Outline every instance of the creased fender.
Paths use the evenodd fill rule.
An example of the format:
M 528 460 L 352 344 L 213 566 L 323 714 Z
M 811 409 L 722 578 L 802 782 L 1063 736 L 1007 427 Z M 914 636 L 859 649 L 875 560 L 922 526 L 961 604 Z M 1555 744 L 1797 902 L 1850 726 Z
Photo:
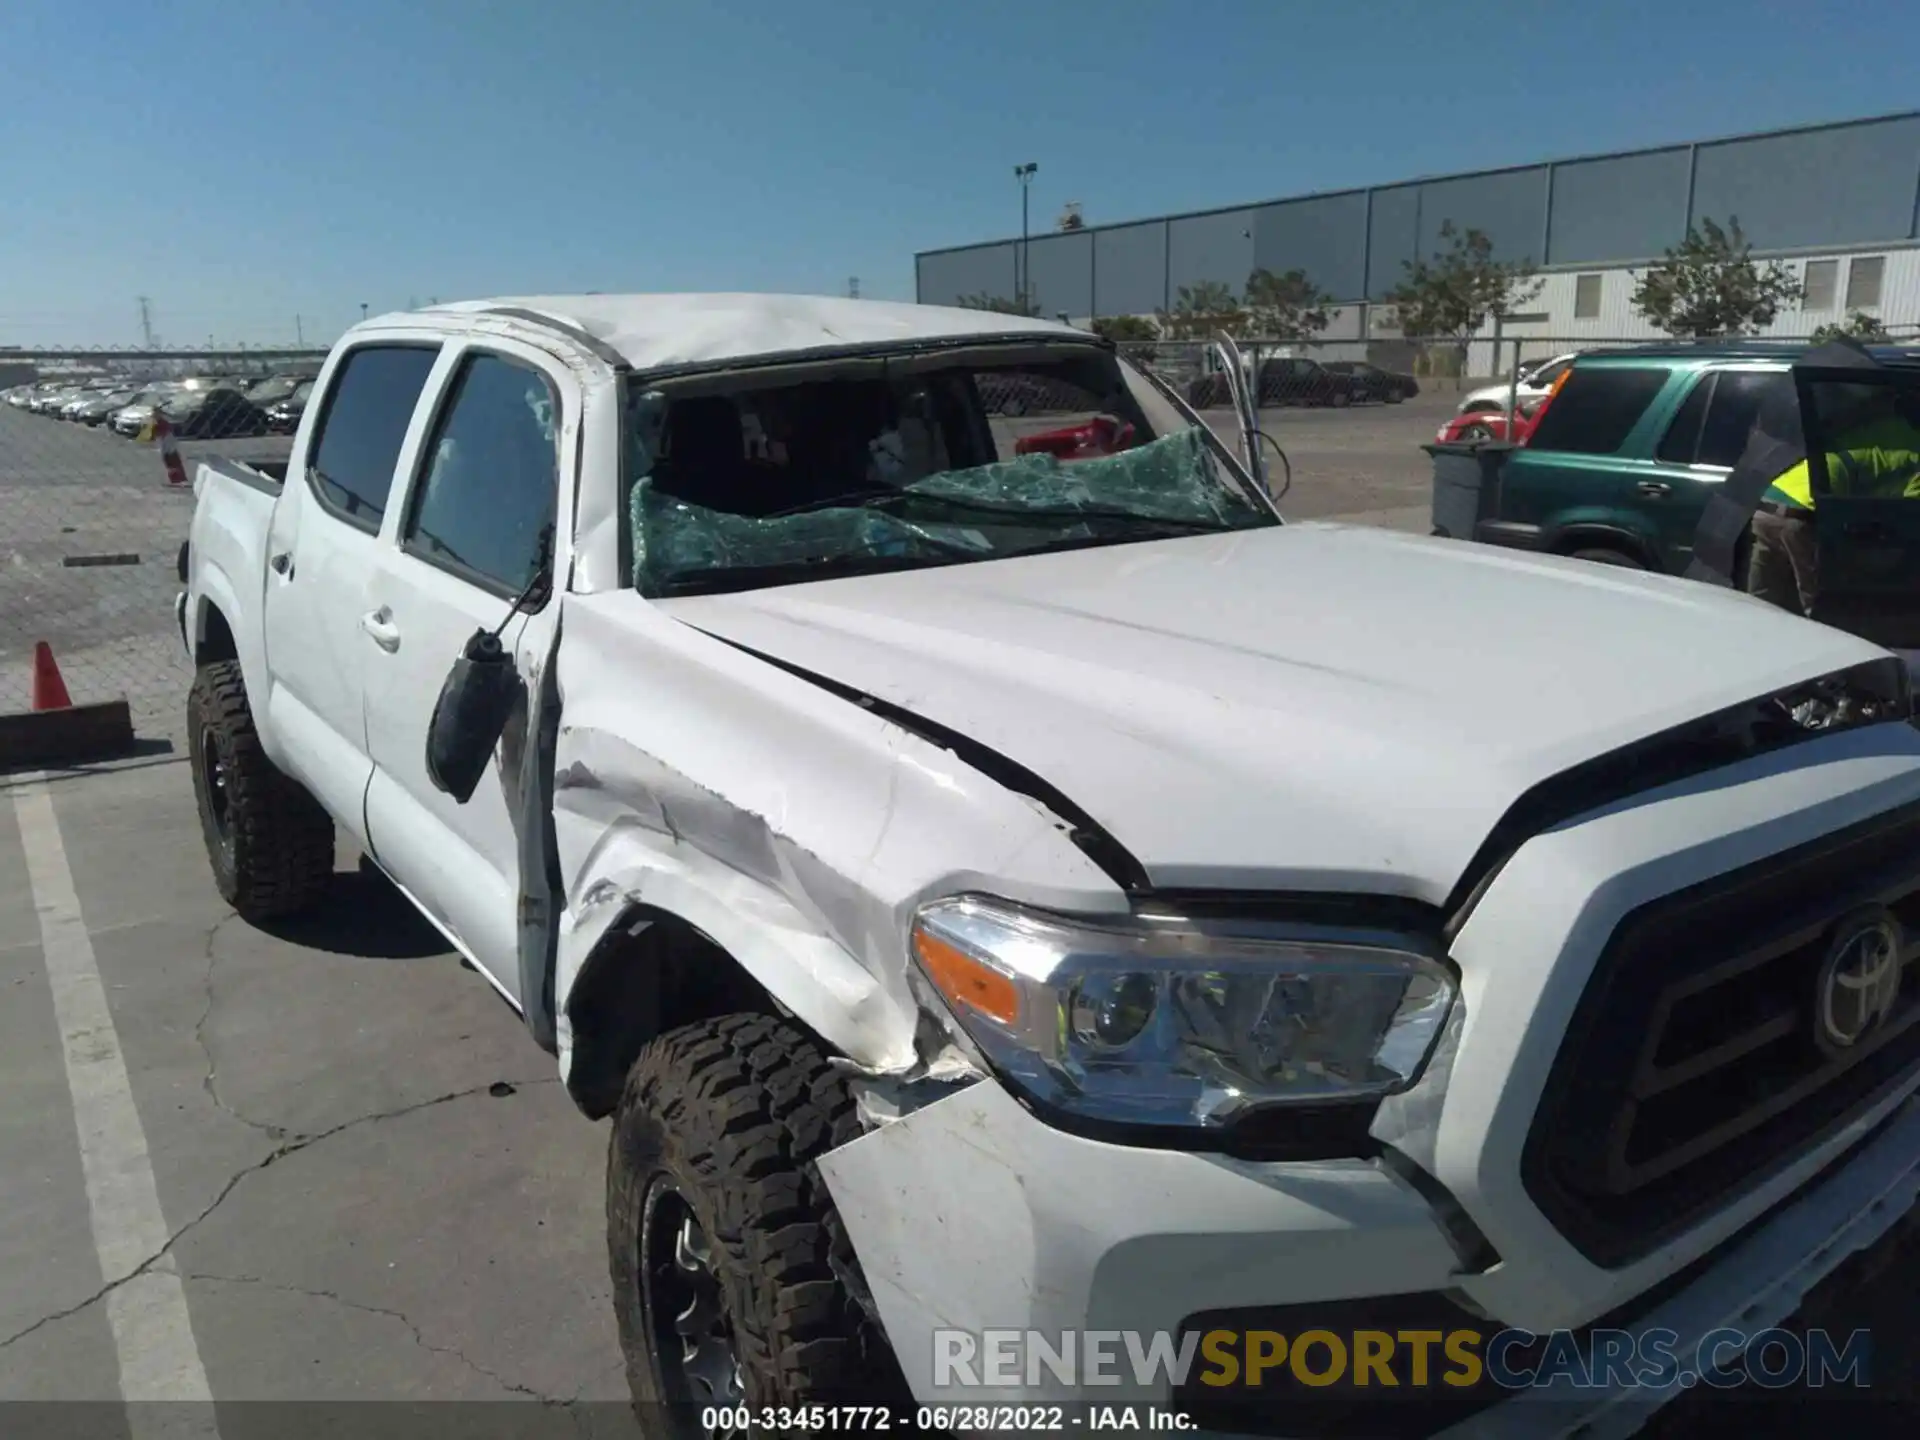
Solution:
M 984 890 L 1051 908 L 1099 912 L 1125 909 L 1125 893 L 1072 844 L 1061 818 L 885 719 L 666 615 L 632 592 L 567 596 L 557 667 L 563 712 L 554 750 L 554 833 L 566 901 L 555 957 L 556 1028 L 563 1075 L 571 1066 L 574 1028 L 568 1005 L 583 967 L 612 925 L 635 904 L 657 907 L 686 921 L 725 949 L 770 995 L 861 1071 L 896 1075 L 917 1067 L 918 1006 L 906 983 L 907 930 L 916 907 L 937 894 Z

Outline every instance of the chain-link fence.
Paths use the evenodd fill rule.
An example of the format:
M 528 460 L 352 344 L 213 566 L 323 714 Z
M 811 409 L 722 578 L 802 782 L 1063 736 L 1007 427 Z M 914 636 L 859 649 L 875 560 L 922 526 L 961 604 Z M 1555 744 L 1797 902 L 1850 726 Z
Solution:
M 283 456 L 324 351 L 0 350 L 0 640 L 0 713 L 30 708 L 34 644 L 47 641 L 75 704 L 127 697 L 142 738 L 177 742 L 189 676 L 173 616 L 177 554 L 191 519 L 190 491 L 169 486 L 158 450 L 147 438 L 155 413 L 164 414 L 188 466 L 209 451 L 258 460 Z

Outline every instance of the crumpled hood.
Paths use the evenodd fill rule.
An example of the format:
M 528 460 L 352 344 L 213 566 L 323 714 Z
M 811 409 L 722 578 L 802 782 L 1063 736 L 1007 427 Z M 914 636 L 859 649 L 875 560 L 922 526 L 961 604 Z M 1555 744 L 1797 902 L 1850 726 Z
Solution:
M 886 701 L 990 747 L 1044 778 L 1113 835 L 1162 887 L 1360 891 L 1443 901 L 1501 815 L 1530 787 L 1584 760 L 1696 717 L 1885 653 L 1741 595 L 1673 578 L 1370 529 L 1304 524 L 660 602 L 670 614 L 709 633 Z

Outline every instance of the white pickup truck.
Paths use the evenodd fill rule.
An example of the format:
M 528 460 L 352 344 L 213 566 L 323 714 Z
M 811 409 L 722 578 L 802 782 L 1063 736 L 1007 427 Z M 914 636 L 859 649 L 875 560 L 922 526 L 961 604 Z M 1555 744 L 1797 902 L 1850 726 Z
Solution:
M 1674 1336 L 1682 1362 L 1661 1387 L 1608 1369 L 1538 1420 L 1628 1430 L 1681 1387 L 1702 1338 L 1772 1325 L 1912 1209 L 1920 1176 L 1920 736 L 1905 668 L 1876 647 L 1741 596 L 1678 580 L 1358 528 L 1281 522 L 1247 433 L 1224 441 L 1097 337 L 1042 321 L 906 305 L 759 296 L 587 296 L 470 302 L 367 320 L 334 347 L 280 473 L 208 463 L 181 566 L 194 778 L 218 888 L 248 918 L 324 905 L 343 830 L 520 1013 L 587 1117 L 612 1117 L 606 1216 L 618 1322 L 635 1401 L 697 1432 L 797 1404 L 1158 1401 L 1230 1428 L 1353 1434 L 1284 1364 L 1257 1385 L 989 1357 L 1006 1331 L 1071 1348 L 1087 1332 L 1278 1334 L 1622 1330 Z M 1433 1385 L 1420 1400 L 1433 1430 L 1527 1412 L 1510 1387 Z M 1058 402 L 1009 422 L 981 399 L 1010 375 Z M 972 1410 L 915 1414 L 965 1430 Z

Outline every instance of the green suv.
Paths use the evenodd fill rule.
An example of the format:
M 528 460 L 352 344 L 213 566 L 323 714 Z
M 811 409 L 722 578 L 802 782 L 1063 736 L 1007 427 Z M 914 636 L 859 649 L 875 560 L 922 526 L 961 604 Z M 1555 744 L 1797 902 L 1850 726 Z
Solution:
M 1680 574 L 1691 560 L 1695 534 L 1708 500 L 1739 459 L 1760 406 L 1770 394 L 1792 386 L 1790 367 L 1807 346 L 1753 341 L 1665 345 L 1581 354 L 1556 395 L 1545 404 L 1525 445 L 1507 454 L 1491 504 L 1474 529 L 1477 540 Z

